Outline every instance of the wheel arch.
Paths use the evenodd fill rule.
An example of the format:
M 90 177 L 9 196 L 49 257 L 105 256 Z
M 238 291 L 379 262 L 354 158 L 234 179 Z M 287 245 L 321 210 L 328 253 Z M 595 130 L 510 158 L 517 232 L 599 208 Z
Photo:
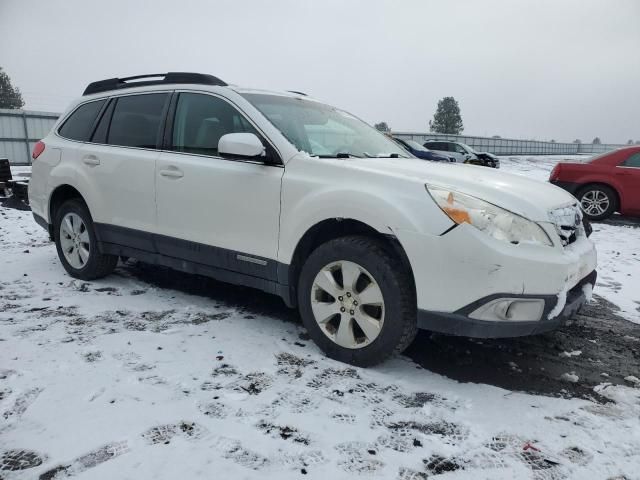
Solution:
M 403 247 L 393 234 L 384 234 L 367 224 L 359 220 L 348 218 L 330 218 L 321 221 L 310 227 L 299 240 L 293 252 L 292 259 L 284 274 L 285 280 L 289 287 L 289 306 L 296 306 L 297 300 L 297 289 L 300 273 L 305 261 L 316 248 L 330 240 L 346 236 L 357 235 L 377 239 L 384 246 L 385 250 L 399 260 L 408 273 L 415 291 L 415 282 L 412 268 L 408 257 Z
M 73 198 L 77 198 L 81 200 L 86 204 L 86 200 L 79 190 L 70 184 L 61 184 L 55 188 L 50 196 L 48 208 L 49 222 L 49 234 L 52 240 L 54 237 L 53 226 L 55 217 L 55 213 L 60 206 L 65 202 Z

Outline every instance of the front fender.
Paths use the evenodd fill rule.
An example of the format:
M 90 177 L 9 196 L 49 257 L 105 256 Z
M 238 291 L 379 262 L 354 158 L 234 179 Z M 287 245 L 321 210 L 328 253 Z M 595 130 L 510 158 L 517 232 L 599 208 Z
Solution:
M 283 180 L 278 261 L 285 263 L 290 263 L 297 244 L 307 231 L 322 221 L 341 218 L 355 220 L 365 224 L 383 234 L 394 234 L 394 230 L 401 229 L 428 235 L 438 235 L 452 226 L 453 222 L 441 211 L 426 192 L 423 182 L 417 181 L 413 182 L 359 171 L 361 177 L 355 181 L 350 171 L 325 165 L 320 168 L 314 169 L 313 163 L 304 162 L 304 175 L 295 168 L 296 160 L 288 164 Z

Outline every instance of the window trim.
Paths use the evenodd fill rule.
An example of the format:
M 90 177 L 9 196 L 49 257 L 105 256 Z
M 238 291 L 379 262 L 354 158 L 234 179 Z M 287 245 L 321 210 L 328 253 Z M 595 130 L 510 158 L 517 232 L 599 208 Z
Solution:
M 178 89 L 174 91 L 171 107 L 168 112 L 163 140 L 162 151 L 167 153 L 195 156 L 220 160 L 257 164 L 284 168 L 284 164 L 281 153 L 273 143 L 263 131 L 237 104 L 226 97 L 211 92 L 188 89 Z M 187 152 L 183 152 L 173 149 L 173 132 L 175 121 L 175 115 L 177 111 L 177 104 L 181 93 L 197 94 L 211 96 L 219 99 L 227 103 L 233 108 L 260 134 L 259 137 L 262 141 L 267 143 L 267 153 L 269 150 L 269 145 L 276 157 L 274 162 L 266 162 L 262 160 L 255 160 L 247 158 L 237 158 L 225 157 L 218 155 L 210 155 Z

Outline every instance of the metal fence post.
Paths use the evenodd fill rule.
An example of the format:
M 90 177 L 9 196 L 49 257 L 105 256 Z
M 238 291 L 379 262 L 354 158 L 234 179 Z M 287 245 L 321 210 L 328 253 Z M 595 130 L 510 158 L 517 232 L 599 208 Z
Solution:
M 29 136 L 27 118 L 26 111 L 22 109 L 22 117 L 24 130 L 25 140 L 26 153 L 29 164 L 31 164 L 31 155 L 29 141 Z

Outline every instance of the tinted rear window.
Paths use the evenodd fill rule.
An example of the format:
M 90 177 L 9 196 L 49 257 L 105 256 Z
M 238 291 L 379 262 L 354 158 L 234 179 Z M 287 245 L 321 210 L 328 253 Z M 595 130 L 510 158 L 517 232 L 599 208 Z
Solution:
M 88 141 L 91 134 L 93 126 L 97 116 L 106 100 L 100 100 L 84 104 L 77 108 L 65 122 L 59 130 L 59 134 L 63 137 L 74 140 L 83 141 Z
M 146 148 L 155 148 L 159 139 L 159 132 L 162 121 L 164 109 L 169 94 L 165 93 L 156 94 L 134 95 L 118 98 L 114 110 L 108 134 L 107 143 L 113 145 Z

